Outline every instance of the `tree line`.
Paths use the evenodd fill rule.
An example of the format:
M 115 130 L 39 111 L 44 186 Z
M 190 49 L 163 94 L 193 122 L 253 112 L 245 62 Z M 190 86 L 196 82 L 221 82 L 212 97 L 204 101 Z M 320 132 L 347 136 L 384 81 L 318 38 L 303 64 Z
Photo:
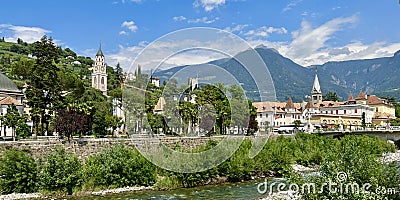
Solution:
M 196 135 L 228 134 L 232 127 L 236 127 L 236 131 L 242 134 L 252 134 L 258 130 L 258 124 L 256 120 L 256 110 L 253 106 L 251 100 L 246 100 L 244 91 L 240 86 L 234 85 L 225 86 L 221 83 L 206 85 L 201 85 L 194 89 L 187 84 L 178 85 L 178 81 L 172 78 L 164 82 L 159 88 L 148 82 L 148 74 L 140 74 L 140 66 L 135 74 L 136 79 L 127 81 L 127 85 L 132 86 L 126 88 L 123 92 L 127 123 L 128 133 L 141 133 L 144 129 L 151 130 L 156 134 L 160 133 L 185 136 Z M 155 107 L 159 101 L 164 104 L 162 112 L 155 112 Z M 163 101 L 159 99 L 163 97 Z
M 33 123 L 33 129 L 32 133 L 38 136 L 43 135 L 50 135 L 54 132 L 58 132 L 61 135 L 69 138 L 75 134 L 82 135 L 102 135 L 109 134 L 110 130 L 115 130 L 115 126 L 122 126 L 122 119 L 113 115 L 112 107 L 112 99 L 121 98 L 120 77 L 122 74 L 122 69 L 118 64 L 115 69 L 107 65 L 107 72 L 109 79 L 109 97 L 105 96 L 98 90 L 91 87 L 91 73 L 89 69 L 93 63 L 91 59 L 76 55 L 73 51 L 68 48 L 64 49 L 55 45 L 51 37 L 43 36 L 40 40 L 28 45 L 33 58 L 21 58 L 12 63 L 8 75 L 12 80 L 16 80 L 20 87 L 24 84 L 24 88 L 30 115 L 30 119 Z M 81 65 L 75 66 L 68 63 L 71 59 L 80 61 Z M 13 123 L 6 126 L 19 128 L 23 123 Z

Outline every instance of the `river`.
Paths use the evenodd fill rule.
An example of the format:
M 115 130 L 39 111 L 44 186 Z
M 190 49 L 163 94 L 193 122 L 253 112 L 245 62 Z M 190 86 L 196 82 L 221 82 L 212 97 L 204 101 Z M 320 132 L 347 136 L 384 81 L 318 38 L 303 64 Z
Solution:
M 230 183 L 219 185 L 206 186 L 191 188 L 179 189 L 168 191 L 143 191 L 127 193 L 101 196 L 74 197 L 74 199 L 83 200 L 107 200 L 111 199 L 128 200 L 174 200 L 189 199 L 208 200 L 212 199 L 217 200 L 225 200 L 229 199 L 246 200 L 259 199 L 268 195 L 266 194 L 260 194 L 257 189 L 258 184 L 263 182 L 261 179 L 260 181 L 256 181 L 237 183 Z

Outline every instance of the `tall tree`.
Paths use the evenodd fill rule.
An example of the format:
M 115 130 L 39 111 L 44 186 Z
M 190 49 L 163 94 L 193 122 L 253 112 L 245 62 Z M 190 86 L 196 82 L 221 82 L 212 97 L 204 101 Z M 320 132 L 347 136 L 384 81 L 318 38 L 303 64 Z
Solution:
M 28 81 L 29 87 L 27 88 L 26 95 L 28 100 L 28 104 L 32 109 L 32 113 L 37 120 L 34 120 L 34 125 L 36 134 L 43 134 L 44 130 L 45 130 L 44 125 L 46 125 L 46 131 L 48 131 L 49 120 L 46 116 L 47 113 L 51 113 L 62 105 L 61 92 L 62 91 L 60 81 L 58 74 L 59 69 L 56 65 L 61 54 L 61 48 L 55 46 L 51 37 L 43 36 L 40 41 L 34 43 L 33 55 L 36 56 L 35 64 Z M 37 123 L 40 123 L 41 128 L 40 131 Z
M 333 102 L 339 101 L 339 99 L 336 93 L 337 92 L 328 92 L 324 97 L 323 95 L 323 100 L 326 101 L 335 101 Z

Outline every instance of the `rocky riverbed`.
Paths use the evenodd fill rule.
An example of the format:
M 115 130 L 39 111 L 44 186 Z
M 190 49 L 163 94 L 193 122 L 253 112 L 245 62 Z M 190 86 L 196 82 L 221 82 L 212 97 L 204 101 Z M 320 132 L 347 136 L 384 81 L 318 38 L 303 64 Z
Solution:
M 139 191 L 149 190 L 153 190 L 153 187 L 148 187 L 143 186 L 139 187 L 128 187 L 112 189 L 98 191 L 90 192 L 84 192 L 81 194 L 86 195 L 102 196 L 112 194 L 116 194 L 128 192 Z M 24 193 L 15 193 L 11 194 L 5 195 L 0 195 L 0 200 L 8 200 L 27 199 L 54 199 L 51 197 L 42 196 L 40 193 L 32 193 L 28 194 Z
M 397 150 L 397 151 L 393 153 L 389 153 L 383 154 L 382 158 L 381 158 L 383 163 L 399 162 L 400 162 L 400 150 Z
M 91 192 L 92 195 L 101 196 L 109 194 L 116 194 L 126 192 L 138 191 L 149 190 L 153 190 L 153 187 L 147 187 L 143 186 L 139 187 L 129 187 L 129 186 L 127 187 L 114 189 L 104 190 L 96 192 Z
M 24 193 L 14 193 L 12 194 L 4 195 L 0 195 L 0 200 L 8 200 L 25 199 L 33 199 L 42 198 L 42 195 L 38 193 L 32 193 L 28 194 Z
M 301 196 L 292 192 L 284 191 L 279 192 L 273 193 L 264 198 L 260 199 L 261 200 L 296 200 L 301 199 Z

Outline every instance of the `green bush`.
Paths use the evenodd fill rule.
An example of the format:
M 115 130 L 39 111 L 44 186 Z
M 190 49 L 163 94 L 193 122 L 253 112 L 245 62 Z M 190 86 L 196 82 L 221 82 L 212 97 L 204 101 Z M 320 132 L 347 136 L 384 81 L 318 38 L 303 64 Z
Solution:
M 251 141 L 247 139 L 243 141 L 238 150 L 226 161 L 221 165 L 219 167 L 220 174 L 227 177 L 229 181 L 234 181 L 248 180 L 253 175 L 255 171 L 254 164 L 254 159 L 249 158 L 249 151 L 251 147 Z
M 379 138 L 364 136 L 352 136 L 344 136 L 339 140 L 335 140 L 328 146 L 331 150 L 326 152 L 321 162 L 320 171 L 320 176 L 311 176 L 305 178 L 299 175 L 292 175 L 291 181 L 300 185 L 306 183 L 315 183 L 318 192 L 322 188 L 324 184 L 330 183 L 339 184 L 331 190 L 326 187 L 321 193 L 317 193 L 302 192 L 303 199 L 350 199 L 354 200 L 363 199 L 398 199 L 399 196 L 388 194 L 377 193 L 375 189 L 388 188 L 394 188 L 399 191 L 400 176 L 397 164 L 382 164 L 380 158 L 384 152 L 395 151 L 395 146 L 387 143 L 386 141 Z M 360 188 L 367 183 L 371 185 L 367 193 L 361 192 L 361 189 L 349 190 L 346 192 L 345 188 L 351 184 L 356 185 Z M 341 183 L 344 189 L 340 192 L 339 187 Z M 338 174 L 345 175 L 344 177 L 338 178 Z M 336 187 L 337 192 L 333 191 Z
M 35 192 L 37 188 L 37 170 L 35 161 L 30 154 L 27 153 L 20 150 L 12 149 L 8 150 L 5 150 L 0 158 L 0 194 L 19 193 L 26 193 Z
M 67 153 L 64 148 L 55 148 L 54 150 L 47 158 L 44 162 L 39 175 L 41 182 L 41 188 L 48 191 L 52 191 L 65 192 L 72 195 L 74 189 L 79 188 L 81 184 L 82 170 L 82 164 L 76 155 L 71 153 Z
M 89 157 L 84 168 L 85 180 L 87 181 L 84 186 L 85 188 L 108 187 L 142 186 L 149 186 L 155 184 L 157 177 L 157 172 L 156 167 L 140 154 L 137 150 L 133 150 L 121 145 L 117 145 L 103 150 L 96 155 Z

